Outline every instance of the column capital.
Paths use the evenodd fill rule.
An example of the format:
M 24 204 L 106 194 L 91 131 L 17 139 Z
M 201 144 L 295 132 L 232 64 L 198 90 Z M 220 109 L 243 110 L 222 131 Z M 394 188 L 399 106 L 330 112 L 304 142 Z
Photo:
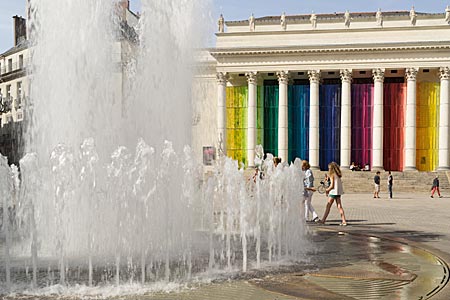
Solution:
M 407 80 L 410 81 L 410 80 L 415 81 L 416 79 L 417 74 L 418 72 L 418 68 L 407 68 L 405 71 L 405 75 Z
M 442 80 L 446 80 L 450 79 L 450 68 L 448 67 L 440 67 L 439 71 L 440 79 Z
M 251 84 L 257 84 L 257 77 L 258 73 L 256 71 L 252 71 L 250 72 L 246 72 L 245 75 L 247 78 L 248 83 Z
M 379 81 L 383 82 L 384 80 L 384 73 L 385 69 L 377 68 L 372 70 L 372 74 L 374 81 Z
M 308 76 L 311 83 L 319 83 L 320 81 L 320 70 L 309 70 L 308 72 Z
M 276 73 L 278 74 L 277 75 L 279 84 L 288 84 L 289 82 L 289 71 L 280 71 Z
M 341 71 L 340 69 L 340 73 L 341 81 L 344 82 L 351 82 L 352 80 L 352 70 L 350 69 L 342 69 Z
M 228 78 L 228 74 L 225 72 L 217 72 L 216 75 L 216 79 L 218 84 L 221 85 L 226 85 Z

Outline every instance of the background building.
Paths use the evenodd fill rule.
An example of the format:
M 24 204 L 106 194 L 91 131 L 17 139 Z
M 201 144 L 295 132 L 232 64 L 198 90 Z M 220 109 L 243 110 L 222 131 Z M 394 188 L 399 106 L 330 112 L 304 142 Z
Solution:
M 26 126 L 26 122 L 29 122 L 31 118 L 26 113 L 25 104 L 30 93 L 30 79 L 33 75 L 30 65 L 31 58 L 30 39 L 33 34 L 33 26 L 31 22 L 27 22 L 34 13 L 30 8 L 30 0 L 26 0 L 27 19 L 19 16 L 14 16 L 14 46 L 5 52 L 0 54 L 0 153 L 8 157 L 8 161 L 17 165 L 20 159 L 23 155 L 23 143 L 22 134 Z M 114 49 L 113 57 L 118 66 L 115 86 L 117 89 L 116 94 L 120 95 L 124 95 L 127 85 L 127 81 L 126 74 L 123 70 L 133 59 L 135 48 L 134 46 L 138 38 L 134 28 L 137 25 L 139 16 L 129 10 L 129 0 L 122 0 L 118 2 L 118 12 L 121 21 L 119 25 L 119 34 Z
M 345 167 L 352 162 L 362 165 L 369 164 L 372 168 L 397 171 L 412 170 L 428 171 L 450 169 L 449 106 L 450 26 L 450 9 L 437 15 L 412 11 L 326 14 L 314 15 L 274 16 L 238 21 L 224 22 L 226 29 L 219 27 L 216 46 L 209 51 L 214 60 L 206 55 L 203 61 L 208 71 L 204 72 L 203 93 L 210 101 L 201 100 L 199 117 L 203 134 L 196 137 L 195 145 L 216 145 L 232 157 L 253 166 L 255 145 L 262 144 L 265 150 L 290 162 L 297 157 L 309 160 L 313 167 L 325 169 L 330 161 L 335 161 Z M 216 111 L 216 120 L 202 120 L 212 112 Z

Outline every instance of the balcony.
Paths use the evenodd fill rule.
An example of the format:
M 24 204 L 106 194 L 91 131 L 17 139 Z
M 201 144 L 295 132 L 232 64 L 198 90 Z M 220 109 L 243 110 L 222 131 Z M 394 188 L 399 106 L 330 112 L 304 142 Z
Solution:
M 0 94 L 0 114 L 3 114 L 8 113 L 13 111 L 13 107 L 15 111 L 17 111 L 23 107 L 23 104 L 25 100 L 25 96 L 21 96 L 15 99 L 14 100 L 11 96 L 3 97 Z
M 11 63 L 7 63 L 6 65 L 2 64 L 2 66 L 0 69 L 0 82 L 4 82 L 12 80 L 16 78 L 24 76 L 28 63 L 28 59 L 23 59 L 23 61 L 18 61 Z

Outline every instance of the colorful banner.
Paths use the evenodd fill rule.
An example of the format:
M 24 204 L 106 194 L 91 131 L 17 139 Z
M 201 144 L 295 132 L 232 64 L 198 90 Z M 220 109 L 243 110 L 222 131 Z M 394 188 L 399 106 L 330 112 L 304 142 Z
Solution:
M 278 153 L 278 118 L 279 96 L 279 85 L 269 85 L 264 87 L 264 145 L 263 145 L 265 153 L 270 153 L 277 157 Z
M 328 170 L 328 164 L 333 161 L 340 164 L 340 138 L 341 116 L 341 84 L 325 84 L 320 86 L 319 111 L 320 116 L 319 123 L 319 165 L 321 170 Z
M 309 160 L 309 155 L 308 151 L 309 145 L 309 125 L 310 85 L 290 85 L 288 91 L 288 160 L 293 161 L 297 158 Z
M 372 144 L 373 140 L 372 136 L 373 124 L 373 112 L 374 90 L 374 86 L 372 82 L 367 84 L 363 83 L 364 84 L 352 84 L 351 91 L 351 161 L 362 168 L 367 164 L 372 167 Z
M 417 84 L 416 113 L 416 168 L 420 171 L 432 171 L 436 169 L 438 165 L 439 131 L 439 113 L 440 91 L 440 84 L 433 82 L 422 82 Z
M 264 87 L 262 86 L 258 86 L 257 89 L 257 122 L 256 126 L 257 130 L 257 139 L 256 144 L 259 145 L 264 145 Z
M 246 144 L 247 122 L 247 104 L 248 86 L 240 86 L 238 87 L 227 87 L 226 92 L 226 101 L 227 123 L 227 156 L 246 164 Z
M 404 164 L 405 126 L 406 100 L 406 83 L 385 83 L 383 89 L 383 99 L 384 103 L 383 110 L 383 166 L 386 171 L 403 171 Z

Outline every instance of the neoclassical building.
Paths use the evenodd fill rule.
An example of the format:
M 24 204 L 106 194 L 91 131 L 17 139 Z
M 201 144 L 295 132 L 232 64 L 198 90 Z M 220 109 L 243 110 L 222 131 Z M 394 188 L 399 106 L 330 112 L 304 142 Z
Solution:
M 287 16 L 271 16 L 239 21 L 226 21 L 219 19 L 216 45 L 202 60 L 206 71 L 202 77 L 203 96 L 210 100 L 201 100 L 197 108 L 201 134 L 194 135 L 196 146 L 213 144 L 227 155 L 250 166 L 254 166 L 255 146 L 260 143 L 265 150 L 289 162 L 296 158 L 308 159 L 313 167 L 327 169 L 328 162 L 335 161 L 345 168 L 353 162 L 360 165 L 370 164 L 371 168 L 398 171 L 416 170 L 423 171 L 450 169 L 449 87 L 450 59 L 450 8 L 441 13 L 433 14 L 412 11 L 320 14 Z M 207 112 L 215 111 L 214 117 L 207 117 Z

